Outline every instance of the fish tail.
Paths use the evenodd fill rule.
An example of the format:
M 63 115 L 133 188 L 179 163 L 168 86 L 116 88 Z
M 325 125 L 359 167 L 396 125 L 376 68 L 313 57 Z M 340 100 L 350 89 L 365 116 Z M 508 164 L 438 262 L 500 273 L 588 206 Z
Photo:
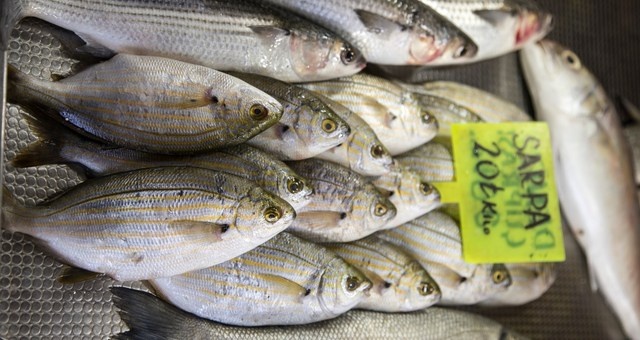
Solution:
M 10 35 L 15 25 L 25 16 L 24 11 L 25 0 L 2 0 L 0 7 L 0 46 L 2 50 L 6 50 L 8 46 Z
M 71 162 L 61 155 L 62 148 L 68 143 L 78 139 L 74 134 L 65 127 L 59 126 L 56 121 L 43 114 L 23 114 L 31 132 L 36 136 L 38 140 L 20 151 L 11 162 L 14 167 L 21 168 L 53 164 L 64 164 Z
M 2 204 L 0 228 L 4 230 L 15 231 L 20 231 L 20 226 L 24 224 L 26 216 L 29 214 L 26 208 L 17 202 L 16 198 L 12 195 L 10 190 L 5 186 L 3 184 L 2 191 L 2 199 L 1 206 Z
M 182 340 L 192 338 L 189 332 L 190 319 L 194 317 L 170 305 L 151 294 L 142 291 L 130 289 L 122 287 L 111 287 L 110 291 L 114 295 L 113 300 L 114 304 L 120 309 L 119 314 L 122 320 L 126 323 L 130 330 L 126 332 L 115 335 L 110 339 L 119 340 L 169 339 Z

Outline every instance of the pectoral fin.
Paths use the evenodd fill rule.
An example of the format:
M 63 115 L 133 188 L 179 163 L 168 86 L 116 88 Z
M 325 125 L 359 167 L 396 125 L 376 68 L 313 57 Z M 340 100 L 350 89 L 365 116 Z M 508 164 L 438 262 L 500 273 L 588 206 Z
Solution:
M 261 38 L 261 40 L 270 46 L 272 45 L 273 41 L 280 37 L 288 36 L 292 33 L 289 30 L 282 28 L 274 26 L 249 26 L 249 28 Z
M 339 221 L 343 219 L 345 215 L 344 213 L 329 211 L 312 211 L 299 213 L 291 226 L 295 229 L 327 229 L 334 228 L 338 225 Z
M 274 295 L 283 294 L 281 295 L 292 297 L 294 301 L 297 301 L 298 303 L 302 303 L 302 299 L 310 293 L 310 290 L 307 289 L 299 284 L 295 282 L 280 276 L 269 274 L 255 274 L 261 278 L 267 283 L 267 287 Z
M 201 229 L 201 233 L 205 234 L 209 234 L 211 236 L 211 240 L 215 242 L 222 241 L 222 234 L 228 230 L 229 226 L 203 221 L 180 220 L 178 221 L 174 221 L 170 223 L 171 226 L 176 228 L 183 229 Z
M 99 43 L 89 36 L 85 35 L 81 33 L 77 33 L 80 38 L 86 43 L 85 45 L 77 48 L 77 52 L 82 53 L 86 53 L 94 57 L 106 59 L 110 58 L 116 54 L 115 52 Z
M 489 23 L 494 26 L 500 26 L 501 23 L 509 19 L 513 15 L 509 9 L 493 9 L 491 10 L 477 10 L 473 12 L 473 13 Z
M 357 9 L 355 11 L 358 17 L 362 23 L 367 29 L 370 32 L 378 35 L 385 36 L 389 35 L 389 33 L 403 28 L 401 24 L 377 14 L 365 10 Z
M 57 279 L 57 281 L 63 284 L 72 284 L 92 280 L 104 274 L 90 271 L 75 267 L 65 266 L 60 274 Z

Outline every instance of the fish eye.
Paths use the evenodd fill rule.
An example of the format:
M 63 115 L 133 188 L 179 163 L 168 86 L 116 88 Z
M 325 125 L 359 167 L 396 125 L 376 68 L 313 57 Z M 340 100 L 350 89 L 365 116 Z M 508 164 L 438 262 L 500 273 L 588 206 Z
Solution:
M 426 196 L 431 194 L 432 192 L 433 194 L 433 187 L 429 184 L 425 182 L 421 182 L 419 186 L 419 189 L 422 194 Z
M 454 58 L 460 58 L 465 56 L 468 52 L 467 46 L 463 45 L 456 50 L 454 54 Z
M 422 119 L 423 123 L 426 124 L 434 124 L 436 121 L 435 117 L 427 112 L 423 112 Z
M 348 65 L 352 63 L 357 59 L 356 52 L 351 49 L 350 47 L 343 47 L 340 56 L 341 60 L 343 64 Z
M 561 55 L 562 58 L 566 64 L 570 67 L 575 70 L 579 69 L 581 66 L 581 62 L 577 55 L 573 52 L 569 50 L 564 50 Z
M 304 183 L 299 179 L 298 178 L 290 177 L 287 181 L 287 188 L 290 193 L 295 194 L 301 192 L 304 187 Z
M 386 153 L 384 148 L 383 146 L 379 144 L 376 144 L 372 146 L 371 151 L 371 155 L 375 158 L 379 158 L 383 157 Z
M 507 279 L 507 276 L 503 271 L 499 270 L 492 273 L 492 279 L 495 284 L 499 284 L 503 282 Z
M 263 215 L 266 221 L 270 223 L 274 223 L 278 221 L 281 217 L 282 213 L 280 209 L 276 207 L 270 207 L 265 210 Z
M 384 204 L 380 203 L 376 203 L 374 210 L 374 214 L 377 216 L 381 216 L 385 215 L 388 211 L 388 209 Z
M 357 277 L 353 276 L 349 276 L 346 280 L 346 287 L 348 291 L 352 292 L 356 290 L 360 285 L 361 284 L 361 280 Z
M 250 117 L 254 120 L 258 121 L 263 120 L 267 117 L 269 112 L 263 105 L 259 104 L 255 104 L 251 106 L 250 111 Z
M 324 119 L 322 122 L 322 130 L 328 133 L 334 132 L 337 128 L 337 126 L 336 122 L 331 119 Z
M 435 287 L 429 283 L 427 282 L 420 282 L 420 286 L 419 284 L 418 289 L 419 294 L 423 296 L 427 296 L 433 294 L 435 291 Z

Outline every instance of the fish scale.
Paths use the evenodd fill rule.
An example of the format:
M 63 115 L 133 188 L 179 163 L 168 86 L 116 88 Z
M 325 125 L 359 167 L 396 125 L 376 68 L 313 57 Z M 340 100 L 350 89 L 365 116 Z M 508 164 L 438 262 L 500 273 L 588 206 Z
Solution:
M 421 174 L 422 178 L 427 181 L 438 182 L 442 182 L 453 181 L 454 177 L 454 172 L 453 159 L 450 151 L 443 145 L 433 141 L 422 146 L 405 153 L 398 155 L 395 159 L 401 164 L 409 169 Z

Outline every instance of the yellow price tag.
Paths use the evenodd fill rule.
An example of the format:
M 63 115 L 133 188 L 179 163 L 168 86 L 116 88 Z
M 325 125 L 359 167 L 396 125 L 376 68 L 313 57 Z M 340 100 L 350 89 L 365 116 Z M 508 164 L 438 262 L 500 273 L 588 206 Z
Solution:
M 492 124 L 457 124 L 452 127 L 453 152 L 456 182 L 434 183 L 440 192 L 443 203 L 459 203 L 464 261 L 471 263 L 485 263 L 552 262 L 565 260 L 560 211 L 554 177 L 552 152 L 548 127 L 544 122 L 525 122 Z

